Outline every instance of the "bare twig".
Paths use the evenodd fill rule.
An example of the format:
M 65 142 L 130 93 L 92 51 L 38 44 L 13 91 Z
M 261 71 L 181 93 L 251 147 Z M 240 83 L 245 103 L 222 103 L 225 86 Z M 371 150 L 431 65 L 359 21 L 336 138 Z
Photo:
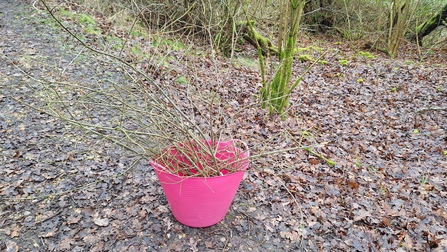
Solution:
M 415 111 L 415 113 L 420 113 L 428 111 L 442 111 L 447 110 L 447 107 L 425 107 L 427 108 L 422 108 Z

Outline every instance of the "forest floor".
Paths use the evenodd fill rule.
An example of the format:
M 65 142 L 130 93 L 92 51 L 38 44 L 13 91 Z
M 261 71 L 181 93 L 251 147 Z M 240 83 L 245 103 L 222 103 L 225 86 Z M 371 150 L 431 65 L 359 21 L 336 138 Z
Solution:
M 60 29 L 41 6 L 13 0 L 2 0 L 0 7 L 0 251 L 290 251 L 447 251 L 447 52 L 423 49 L 421 58 L 416 47 L 406 42 L 402 47 L 398 59 L 390 60 L 381 53 L 356 50 L 350 43 L 332 38 L 300 39 L 300 47 L 314 48 L 307 53 L 315 58 L 329 48 L 323 59 L 327 63 L 315 65 L 303 78 L 302 82 L 292 95 L 289 116 L 284 121 L 261 110 L 255 95 L 259 89 L 260 78 L 254 50 L 249 48 L 231 60 L 201 52 L 188 52 L 160 46 L 155 48 L 147 38 L 126 35 L 103 24 L 103 32 L 96 35 L 77 23 L 74 16 L 64 15 L 63 23 L 84 37 L 88 44 L 101 46 L 98 37 L 112 34 L 128 40 L 130 44 L 164 56 L 167 60 L 162 67 L 148 71 L 157 81 L 175 85 L 189 80 L 205 88 L 219 85 L 223 104 L 232 108 L 228 113 L 244 108 L 230 125 L 234 137 L 247 142 L 253 154 L 294 146 L 298 143 L 309 145 L 327 142 L 326 146 L 313 149 L 336 164 L 332 165 L 315 155 L 303 150 L 267 156 L 253 160 L 226 217 L 216 225 L 205 228 L 190 228 L 176 221 L 172 215 L 160 185 L 147 160 L 142 160 L 122 148 L 60 121 L 35 109 L 42 101 L 37 82 L 43 78 L 84 83 L 101 82 L 104 77 L 125 82 L 120 69 L 97 59 Z M 126 59 L 142 69 L 151 67 L 137 55 L 123 54 Z M 296 60 L 293 76 L 298 76 L 312 62 Z

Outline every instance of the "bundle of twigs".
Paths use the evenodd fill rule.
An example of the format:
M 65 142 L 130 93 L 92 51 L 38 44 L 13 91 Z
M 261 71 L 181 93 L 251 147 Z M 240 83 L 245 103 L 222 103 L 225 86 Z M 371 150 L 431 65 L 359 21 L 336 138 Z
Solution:
M 231 139 L 231 134 L 225 131 L 227 121 L 217 117 L 223 117 L 219 113 L 218 94 L 210 91 L 203 92 L 202 87 L 191 84 L 179 86 L 159 83 L 153 80 L 149 74 L 117 55 L 99 50 L 89 45 L 81 39 L 55 16 L 55 9 L 50 9 L 43 0 L 42 3 L 53 18 L 83 49 L 87 48 L 92 54 L 88 54 L 119 70 L 122 77 L 118 80 L 112 80 L 106 77 L 100 81 L 87 83 L 41 79 L 36 79 L 38 86 L 33 88 L 43 97 L 45 104 L 40 110 L 87 131 L 96 134 L 121 146 L 143 157 L 156 159 L 159 163 L 170 166 L 173 173 L 184 176 L 195 176 L 206 177 L 223 175 L 222 170 L 229 173 L 239 171 L 241 165 L 237 165 L 241 149 L 233 146 L 231 158 L 224 158 L 216 152 L 220 141 Z M 176 153 L 171 153 L 174 148 Z

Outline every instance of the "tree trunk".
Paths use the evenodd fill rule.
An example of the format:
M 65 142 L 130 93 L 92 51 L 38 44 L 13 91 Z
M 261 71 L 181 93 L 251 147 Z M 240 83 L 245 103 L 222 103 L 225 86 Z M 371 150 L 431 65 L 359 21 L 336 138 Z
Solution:
M 397 56 L 399 47 L 404 34 L 406 29 L 407 29 L 408 25 L 407 21 L 410 14 L 410 0 L 394 0 L 391 6 L 392 8 L 390 12 L 389 22 L 390 28 L 389 26 L 389 31 L 387 39 L 387 46 L 386 51 L 389 56 L 393 59 Z
M 420 25 L 416 28 L 416 32 L 417 36 L 412 37 L 413 42 L 417 38 L 419 45 L 422 45 L 422 39 L 427 35 L 437 28 L 437 27 L 441 25 L 443 20 L 447 19 L 447 3 L 438 14 Z
M 287 16 L 281 21 L 286 23 L 282 24 L 284 34 L 279 35 L 280 39 L 284 40 L 279 43 L 281 46 L 281 51 L 279 51 L 279 58 L 281 63 L 270 84 L 264 85 L 260 92 L 263 101 L 262 106 L 264 108 L 269 107 L 270 114 L 276 112 L 281 115 L 282 118 L 285 119 L 285 111 L 289 104 L 289 96 L 293 90 L 290 85 L 290 81 L 292 76 L 292 69 L 293 57 L 299 29 L 300 22 L 302 17 L 303 11 L 305 4 L 305 0 L 284 0 L 283 4 L 287 5 L 286 10 Z

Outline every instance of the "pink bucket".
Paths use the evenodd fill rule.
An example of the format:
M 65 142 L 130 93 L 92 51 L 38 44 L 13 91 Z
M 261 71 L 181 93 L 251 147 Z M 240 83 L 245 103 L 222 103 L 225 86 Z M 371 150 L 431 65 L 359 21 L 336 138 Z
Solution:
M 217 142 L 216 158 L 223 160 L 231 160 L 228 162 L 234 162 L 233 167 L 238 167 L 240 172 L 227 173 L 227 171 L 222 169 L 221 172 L 224 176 L 206 177 L 185 177 L 178 174 L 173 174 L 169 168 L 152 160 L 150 162 L 156 173 L 162 186 L 174 217 L 183 224 L 192 227 L 206 227 L 216 224 L 224 218 L 230 206 L 245 172 L 249 164 L 249 152 L 247 147 L 245 152 L 235 147 L 234 144 L 236 141 L 241 142 L 246 148 L 246 144 L 238 140 L 232 140 L 224 142 Z M 235 162 L 234 155 L 238 154 L 239 160 Z M 176 155 L 177 159 L 183 161 L 183 157 Z M 208 140 L 208 144 L 213 143 Z

